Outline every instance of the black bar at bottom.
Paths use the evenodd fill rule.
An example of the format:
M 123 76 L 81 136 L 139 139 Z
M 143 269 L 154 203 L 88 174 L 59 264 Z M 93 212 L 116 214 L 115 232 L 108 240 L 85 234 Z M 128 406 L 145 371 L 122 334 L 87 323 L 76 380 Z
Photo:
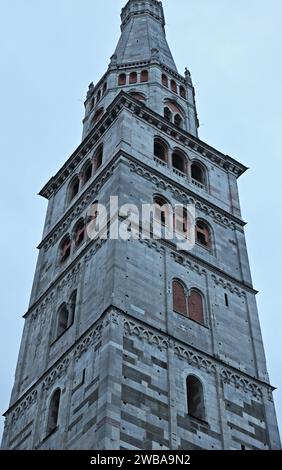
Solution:
M 123 469 L 129 468 L 133 465 L 168 465 L 189 466 L 191 467 L 206 464 L 210 466 L 224 464 L 222 465 L 231 464 L 236 466 L 245 463 L 252 465 L 281 465 L 282 461 L 282 455 L 281 451 L 176 451 L 102 451 L 0 451 L 0 464 L 7 463 L 22 466 L 26 464 L 30 466 L 34 463 L 36 466 L 41 465 L 51 465 L 60 464 L 66 466 L 78 465 L 80 467 L 110 466 Z

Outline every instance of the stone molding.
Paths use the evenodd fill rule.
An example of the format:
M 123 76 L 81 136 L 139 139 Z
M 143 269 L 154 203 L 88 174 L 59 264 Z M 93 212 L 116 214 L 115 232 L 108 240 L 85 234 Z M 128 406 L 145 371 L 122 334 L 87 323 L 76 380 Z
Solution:
M 93 129 L 54 177 L 49 180 L 39 194 L 48 199 L 61 187 L 69 176 L 74 170 L 83 160 L 88 153 L 98 143 L 102 136 L 111 125 L 123 108 L 130 109 L 130 111 L 151 124 L 155 125 L 157 129 L 161 130 L 169 136 L 180 142 L 188 148 L 192 148 L 203 156 L 226 170 L 231 172 L 238 177 L 248 169 L 245 166 L 228 156 L 221 153 L 196 137 L 166 121 L 163 117 L 147 107 L 134 98 L 123 91 L 122 90 L 119 94 L 109 106 L 96 127 Z
M 68 351 L 62 359 L 52 366 L 46 375 L 42 378 L 21 398 L 4 414 L 8 420 L 10 416 L 13 422 L 19 419 L 21 415 L 37 401 L 39 390 L 47 390 L 67 372 L 70 363 L 72 359 L 77 360 L 91 347 L 102 338 L 104 329 L 110 324 L 119 325 L 123 327 L 125 336 L 134 336 L 162 350 L 172 349 L 177 356 L 186 361 L 193 366 L 214 374 L 218 371 L 221 378 L 222 384 L 226 383 L 231 384 L 236 388 L 252 395 L 253 397 L 263 399 L 263 388 L 267 390 L 267 397 L 269 401 L 273 400 L 272 395 L 273 387 L 265 382 L 261 386 L 244 373 L 239 373 L 227 366 L 222 366 L 222 362 L 219 362 L 200 352 L 163 333 L 157 332 L 153 327 L 144 324 L 115 308 L 111 306 L 100 318 L 91 329 L 80 338 L 70 351 Z

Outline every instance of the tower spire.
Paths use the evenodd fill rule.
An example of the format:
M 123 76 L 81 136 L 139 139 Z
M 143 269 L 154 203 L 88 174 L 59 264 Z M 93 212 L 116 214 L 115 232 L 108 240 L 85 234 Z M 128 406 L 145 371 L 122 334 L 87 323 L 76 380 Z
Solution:
M 121 12 L 121 27 L 122 33 L 114 54 L 115 59 L 118 65 L 122 65 L 143 60 L 150 60 L 153 53 L 157 51 L 160 62 L 166 65 L 171 69 L 177 72 L 176 66 L 166 39 L 165 30 L 165 20 L 162 2 L 155 0 L 129 0 Z

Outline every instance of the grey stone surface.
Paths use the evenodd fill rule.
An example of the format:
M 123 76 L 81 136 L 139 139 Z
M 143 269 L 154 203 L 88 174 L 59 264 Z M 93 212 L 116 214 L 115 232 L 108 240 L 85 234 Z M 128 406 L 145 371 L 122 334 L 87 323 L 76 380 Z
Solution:
M 246 170 L 244 166 L 199 140 L 197 136 L 197 119 L 193 86 L 188 71 L 184 78 L 178 74 L 165 39 L 161 3 L 154 0 L 138 1 L 130 0 L 122 14 L 122 36 L 106 75 L 88 92 L 82 144 L 40 193 L 49 201 L 29 308 L 27 312 L 10 406 L 7 412 L 2 449 L 233 449 L 280 449 L 280 441 L 272 395 L 273 389 L 269 383 L 254 291 L 249 266 L 236 179 Z M 212 233 L 212 249 L 208 251 L 196 245 L 190 253 L 179 253 L 173 241 L 139 240 L 126 242 L 117 240 L 86 240 L 78 249 L 73 249 L 70 257 L 63 266 L 59 263 L 58 252 L 61 240 L 68 233 L 72 238 L 75 225 L 80 218 L 87 220 L 87 210 L 96 200 L 108 206 L 111 195 L 119 196 L 120 204 L 133 203 L 140 207 L 142 203 L 152 203 L 154 195 L 162 195 L 173 204 L 192 203 L 196 205 L 196 216 L 209 222 Z M 174 278 L 182 279 L 188 289 L 197 288 L 204 296 L 205 326 L 173 312 L 172 283 Z M 188 415 L 186 379 L 191 373 L 203 383 L 206 416 L 203 422 Z M 68 204 L 69 185 L 74 175 L 80 175 L 85 163 L 93 158 L 103 142 L 103 164 Z M 54 331 L 58 309 L 78 289 L 74 322 L 62 336 L 54 342 Z M 163 119 L 163 108 L 166 99 L 173 99 L 183 110 L 185 118 L 182 130 Z M 46 435 L 49 404 L 53 392 L 61 388 L 58 427 L 52 435 Z M 143 68 L 149 71 L 149 82 L 117 87 L 118 74 L 136 70 L 139 78 Z M 188 170 L 195 159 L 206 168 L 207 183 L 205 188 L 196 187 Z M 187 157 L 187 175 L 179 175 L 172 170 L 171 156 L 174 149 L 181 149 Z M 154 137 L 165 139 L 169 150 L 168 164 L 164 166 L 154 159 Z M 162 72 L 186 88 L 187 100 L 161 85 Z M 98 103 L 92 99 L 107 81 L 107 88 Z M 104 114 L 94 126 L 93 117 L 99 107 L 104 107 Z M 145 94 L 145 101 L 141 103 L 129 94 L 133 91 Z M 224 303 L 228 294 L 229 306 Z

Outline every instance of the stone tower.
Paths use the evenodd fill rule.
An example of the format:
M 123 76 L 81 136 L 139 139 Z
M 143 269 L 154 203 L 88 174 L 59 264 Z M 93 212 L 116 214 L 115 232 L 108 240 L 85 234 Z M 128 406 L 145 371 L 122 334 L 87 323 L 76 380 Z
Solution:
M 158 0 L 129 0 L 122 11 L 121 37 L 106 73 L 96 85 L 91 84 L 87 93 L 82 143 L 40 193 L 49 203 L 29 307 L 25 316 L 25 324 L 10 405 L 6 418 L 2 448 L 7 449 L 239 449 L 279 449 L 280 441 L 272 395 L 273 389 L 269 382 L 255 298 L 256 292 L 252 285 L 236 181 L 246 169 L 244 165 L 199 140 L 194 90 L 189 70 L 182 76 L 178 72 L 166 40 L 163 7 Z M 96 201 L 108 207 L 111 196 L 119 196 L 119 205 L 149 203 L 194 204 L 196 208 L 196 244 L 191 252 L 178 251 L 173 240 L 140 240 L 90 239 L 85 229 L 89 219 L 89 208 Z

